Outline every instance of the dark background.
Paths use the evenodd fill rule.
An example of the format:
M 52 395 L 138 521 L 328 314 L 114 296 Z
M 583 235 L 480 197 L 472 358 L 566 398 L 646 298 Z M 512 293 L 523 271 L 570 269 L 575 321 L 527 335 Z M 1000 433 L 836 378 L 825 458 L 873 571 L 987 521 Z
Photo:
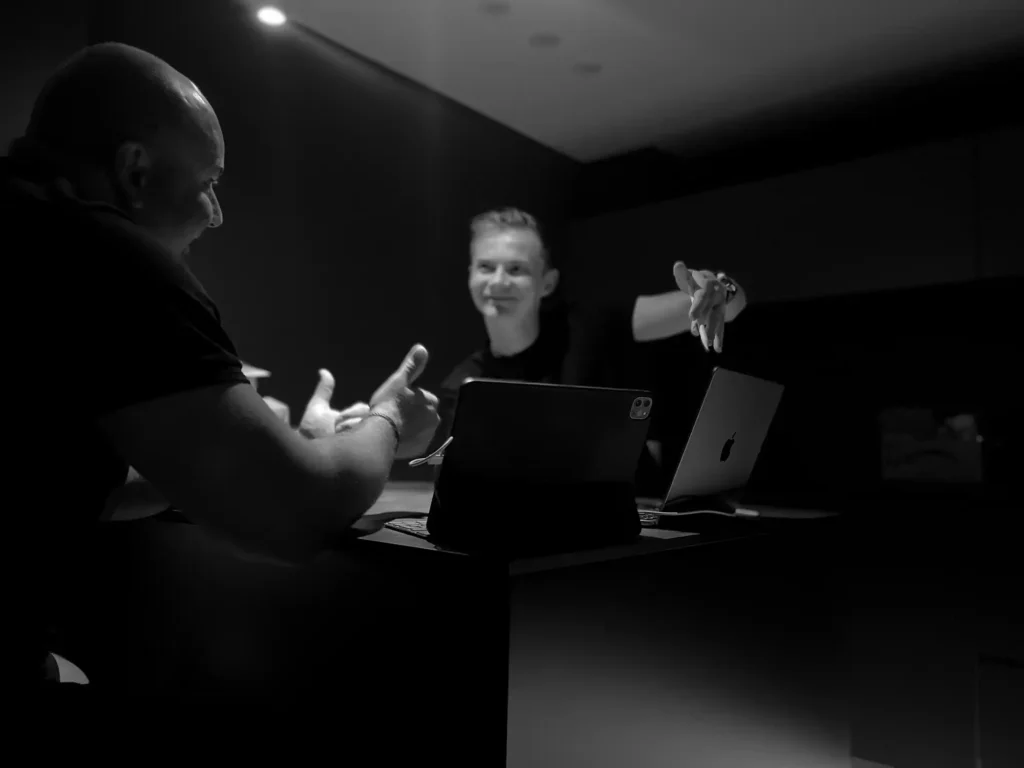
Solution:
M 219 190 L 226 226 L 205 236 L 194 249 L 190 265 L 220 307 L 227 328 L 244 359 L 273 373 L 259 389 L 289 403 L 296 419 L 316 382 L 318 367 L 329 367 L 337 378 L 337 404 L 363 399 L 395 368 L 413 343 L 424 343 L 433 355 L 424 384 L 433 386 L 484 337 L 466 289 L 470 217 L 490 207 L 516 204 L 556 223 L 564 219 L 575 162 L 392 73 L 307 34 L 272 35 L 234 3 L 187 0 L 183 2 L 42 3 L 18 8 L 3 32 L 3 144 L 23 131 L 36 92 L 49 72 L 84 43 L 114 40 L 137 46 L 162 57 L 195 81 L 216 109 L 226 138 L 226 174 Z
M 205 236 L 191 264 L 218 304 L 244 359 L 274 372 L 260 390 L 288 402 L 296 419 L 323 365 L 335 371 L 339 405 L 366 397 L 415 341 L 429 346 L 433 360 L 423 383 L 431 388 L 484 337 L 465 290 L 469 217 L 492 206 L 517 205 L 536 213 L 556 232 L 570 293 L 620 296 L 669 290 L 674 259 L 734 272 L 755 302 L 727 332 L 724 363 L 785 380 L 788 390 L 751 484 L 766 492 L 820 487 L 835 501 L 854 495 L 877 467 L 877 413 L 893 403 L 979 414 L 1007 486 L 1019 469 L 1019 278 L 1024 268 L 1024 133 L 1020 116 L 1021 52 L 1005 51 L 783 109 L 676 145 L 674 153 L 649 148 L 584 166 L 311 34 L 268 34 L 231 0 L 43 1 L 5 6 L 0 36 L 0 144 L 22 133 L 37 90 L 56 66 L 85 43 L 117 39 L 152 51 L 196 81 L 217 109 L 226 135 L 228 172 L 220 189 L 227 225 Z M 861 548 L 851 547 L 853 751 L 894 766 L 966 766 L 979 739 L 985 756 L 1019 730 L 1020 662 L 1019 600 L 1008 577 L 990 575 L 1011 563 L 1010 546 L 979 569 L 958 537 L 963 527 L 989 542 L 982 513 L 941 522 L 927 505 L 902 510 L 912 534 L 894 544 L 880 514 Z M 142 596 L 118 616 L 129 619 L 161 589 L 173 591 L 194 623 L 181 637 L 215 646 L 205 664 L 226 675 L 252 662 L 234 574 L 248 566 L 223 555 L 195 565 L 208 541 L 180 549 L 161 528 L 115 527 L 113 555 L 91 551 L 113 597 L 97 589 L 91 595 L 118 606 L 117 589 Z M 655 344 L 664 402 L 672 403 L 683 381 L 698 392 L 713 361 L 686 338 Z M 252 569 L 239 577 L 263 612 L 280 570 Z M 165 647 L 169 608 L 153 608 L 164 618 L 137 647 Z M 402 594 L 375 581 L 357 589 L 370 596 Z M 97 643 L 103 614 L 90 613 L 86 625 Z M 158 539 L 150 550 L 137 542 L 142 531 Z M 124 655 L 134 646 L 122 636 L 112 643 Z M 907 553 L 930 558 L 924 568 Z
M 416 341 L 427 345 L 433 358 L 422 383 L 430 389 L 485 337 L 465 290 L 469 218 L 492 206 L 515 205 L 537 214 L 553 233 L 568 294 L 623 296 L 672 290 L 671 263 L 681 257 L 693 266 L 726 269 L 743 283 L 755 303 L 728 331 L 725 357 L 711 359 L 688 337 L 651 345 L 663 415 L 684 422 L 714 362 L 780 376 L 792 393 L 825 392 L 822 402 L 803 401 L 804 420 L 821 407 L 851 424 L 871 422 L 879 402 L 863 400 L 865 371 L 878 392 L 901 381 L 945 382 L 953 372 L 993 361 L 1014 341 L 982 278 L 1003 283 L 1024 265 L 1024 135 L 1016 89 L 1024 72 L 1020 50 L 999 50 L 803 104 L 792 104 L 674 145 L 672 153 L 651 147 L 589 164 L 578 163 L 309 32 L 296 28 L 268 34 L 242 4 L 229 0 L 48 2 L 8 8 L 3 29 L 1 142 L 21 133 L 35 94 L 49 72 L 84 43 L 115 40 L 139 46 L 165 59 L 199 84 L 218 112 L 226 136 L 228 170 L 220 190 L 226 225 L 202 238 L 190 263 L 223 312 L 224 320 L 244 359 L 273 373 L 260 391 L 286 401 L 297 419 L 323 365 L 335 372 L 337 406 L 366 398 Z M 930 288 L 945 292 L 916 305 L 902 293 L 878 303 L 876 292 Z M 788 442 L 782 450 L 794 480 L 815 473 L 793 458 Z M 975 390 L 942 395 L 967 407 L 982 396 Z M 785 408 L 772 435 L 787 434 Z M 785 439 L 796 442 L 802 421 Z

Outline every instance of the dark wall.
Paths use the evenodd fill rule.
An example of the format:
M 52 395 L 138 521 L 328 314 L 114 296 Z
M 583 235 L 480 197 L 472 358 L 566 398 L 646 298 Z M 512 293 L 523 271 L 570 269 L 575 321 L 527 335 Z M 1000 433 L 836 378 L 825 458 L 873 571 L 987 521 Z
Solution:
M 10 141 L 22 134 L 28 121 L 36 95 L 53 70 L 69 56 L 85 44 L 87 36 L 87 15 L 85 5 L 77 0 L 40 0 L 39 2 L 7 4 L 3 6 L 3 19 L 0 25 L 0 154 L 5 154 Z
M 311 392 L 320 366 L 330 367 L 338 380 L 336 404 L 366 399 L 415 342 L 424 343 L 433 355 L 424 383 L 429 389 L 480 342 L 482 330 L 466 291 L 469 218 L 498 204 L 522 206 L 555 223 L 562 215 L 575 163 L 495 123 L 299 28 L 264 28 L 237 3 L 197 1 L 143 3 L 103 0 L 95 4 L 90 27 L 90 41 L 116 40 L 141 47 L 163 58 L 196 82 L 217 110 L 226 139 L 226 173 L 219 192 L 225 215 L 225 226 L 206 235 L 193 250 L 191 265 L 222 310 L 225 324 L 245 359 L 274 373 L 260 391 L 289 402 L 295 419 Z
M 661 149 L 640 150 L 587 165 L 577 179 L 573 205 L 572 253 L 590 292 L 608 284 L 600 274 L 618 269 L 621 291 L 664 291 L 672 261 L 677 258 L 731 270 L 760 301 L 828 296 L 1014 274 L 1022 270 L 1024 193 L 1016 181 L 1024 172 L 1024 102 L 1010 97 L 1024 77 L 1024 44 L 1020 41 L 887 77 L 861 82 L 808 100 L 777 105 L 703 132 L 676 137 Z
M 1008 368 L 1020 354 L 1014 310 L 1024 268 L 1024 193 L 1017 180 L 1024 174 L 1024 129 L 1009 127 L 706 192 L 576 222 L 571 230 L 573 285 L 587 294 L 653 293 L 672 289 L 671 264 L 680 257 L 693 266 L 725 269 L 736 276 L 752 295 L 750 309 L 726 331 L 724 356 L 706 355 L 690 337 L 646 345 L 655 364 L 654 385 L 659 417 L 674 426 L 663 431 L 685 437 L 712 367 L 716 364 L 782 381 L 788 388 L 750 485 L 793 497 L 804 491 L 815 499 L 847 500 L 856 492 L 878 492 L 882 477 L 880 417 L 891 408 L 926 409 L 940 418 L 972 413 L 985 431 L 984 486 L 973 490 L 996 496 L 1005 492 L 1010 478 L 1007 454 L 1018 422 L 1019 396 L 1011 391 Z M 973 323 L 960 308 L 977 305 L 984 319 Z M 682 451 L 679 441 L 665 450 L 670 462 Z
M 762 122 L 677 146 L 676 153 L 648 149 L 589 165 L 578 178 L 566 266 L 577 294 L 619 297 L 672 290 L 671 263 L 728 270 L 749 290 L 752 306 L 725 334 L 725 355 L 706 355 L 689 336 L 645 345 L 667 464 L 676 462 L 714 364 L 760 375 L 786 383 L 787 391 L 747 491 L 794 503 L 846 503 L 854 498 L 906 490 L 883 478 L 881 419 L 895 408 L 929 412 L 938 420 L 957 414 L 973 414 L 984 434 L 982 483 L 958 491 L 995 498 L 1007 492 L 1019 397 L 1010 389 L 1005 369 L 1019 354 L 1013 305 L 1024 269 L 1024 126 L 1020 104 L 1007 99 L 1009 72 L 1021 72 L 1020 64 L 1005 58 L 1001 64 L 914 87 L 906 83 L 845 102 L 837 97 Z M 985 332 L 959 315 L 958 306 L 983 306 Z
M 1024 101 L 1012 98 L 1024 76 L 1024 40 L 975 52 L 889 76 L 858 82 L 817 96 L 758 110 L 728 123 L 670 138 L 659 148 L 640 149 L 588 164 L 577 179 L 573 202 L 573 217 L 585 218 L 791 174 L 926 145 L 993 132 L 1006 126 L 1024 124 Z
M 1024 175 L 1024 130 L 1008 128 L 898 150 L 712 190 L 576 221 L 570 229 L 570 285 L 582 295 L 621 296 L 672 291 L 671 263 L 681 258 L 691 266 L 727 270 L 747 288 L 752 305 L 725 333 L 725 355 L 707 355 L 690 336 L 646 345 L 660 432 L 677 436 L 676 444 L 665 449 L 670 464 L 678 454 L 714 365 L 770 376 L 788 385 L 787 396 L 772 431 L 787 438 L 767 445 L 757 468 L 778 485 L 797 487 L 808 477 L 835 486 L 878 478 L 880 437 L 872 432 L 881 408 L 898 404 L 931 407 L 948 399 L 973 414 L 981 390 L 931 386 L 951 383 L 949 371 L 972 370 L 949 365 L 950 350 L 976 349 L 979 342 L 958 337 L 957 308 L 969 295 L 985 306 L 985 341 L 1006 350 L 1012 323 L 997 321 L 984 291 L 965 292 L 961 286 L 981 278 L 1000 278 L 1024 272 L 1024 191 L 1014 180 Z M 801 437 L 816 433 L 824 419 L 842 444 L 829 451 Z M 950 286 L 934 294 L 943 299 L 921 303 L 902 291 Z M 887 305 L 877 293 L 902 289 Z M 1005 351 L 986 356 L 990 362 L 1004 359 Z
M 568 212 L 607 210 L 660 198 L 662 202 L 575 221 L 570 233 L 567 285 L 589 294 L 669 291 L 671 262 L 680 256 L 697 266 L 721 266 L 737 274 L 757 301 L 838 294 L 1018 273 L 1024 263 L 1020 221 L 1024 139 L 1013 127 L 936 140 L 936 126 L 903 110 L 873 124 L 866 100 L 856 102 L 857 120 L 816 132 L 809 118 L 789 125 L 807 139 L 742 146 L 740 134 L 724 132 L 689 183 L 707 191 L 676 197 L 681 169 L 693 171 L 698 157 L 650 152 L 590 165 L 582 175 L 576 163 L 415 84 L 299 28 L 267 29 L 238 2 L 96 0 L 88 4 L 53 2 L 19 7 L 17 38 L 4 26 L 5 120 L 19 133 L 36 90 L 48 72 L 83 41 L 80 8 L 89 7 L 88 40 L 119 40 L 151 50 L 193 78 L 216 106 L 226 135 L 228 172 L 220 189 L 227 224 L 198 243 L 191 264 L 216 300 L 244 358 L 274 372 L 260 390 L 288 402 L 296 419 L 323 365 L 338 377 L 337 405 L 365 398 L 415 341 L 428 345 L 434 357 L 423 384 L 434 387 L 452 365 L 481 340 L 481 328 L 465 291 L 468 218 L 491 205 L 518 204 L 557 226 Z M 725 358 L 703 355 L 689 337 L 663 344 L 658 356 L 671 362 L 664 382 L 697 381 L 696 397 L 712 363 L 730 364 L 730 353 L 757 340 L 808 350 L 805 332 L 800 325 L 755 335 L 757 311 L 753 312 L 728 330 Z M 984 108 L 975 100 L 945 103 L 933 116 L 974 114 L 985 122 L 1005 120 L 1006 110 Z M 880 154 L 836 161 L 891 142 L 902 145 Z M 737 183 L 741 168 L 768 178 Z M 871 127 L 868 143 L 850 143 L 863 127 Z M 714 161 L 718 153 L 733 153 L 728 164 Z M 957 130 L 979 127 L 960 121 Z
M 670 288 L 672 261 L 682 258 L 693 266 L 724 269 L 734 274 L 756 301 L 800 299 L 952 282 L 1019 273 L 1024 267 L 1024 230 L 1020 225 L 1024 191 L 1012 181 L 1024 174 L 1024 128 L 1009 127 L 960 138 L 925 144 L 646 205 L 577 221 L 572 228 L 570 265 L 591 291 L 610 285 L 604 275 L 613 270 L 620 290 L 657 291 Z

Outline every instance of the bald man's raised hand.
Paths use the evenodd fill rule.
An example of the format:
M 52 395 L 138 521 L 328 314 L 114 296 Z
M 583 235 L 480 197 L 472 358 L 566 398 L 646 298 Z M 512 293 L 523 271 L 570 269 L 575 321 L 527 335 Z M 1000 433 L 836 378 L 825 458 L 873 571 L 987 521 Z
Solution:
M 330 403 L 335 387 L 335 380 L 329 369 L 320 369 L 318 383 L 306 407 L 299 425 L 300 434 L 311 439 L 324 437 L 353 428 L 369 413 L 370 408 L 368 404 L 360 402 L 340 411 L 333 409 Z
M 371 411 L 380 411 L 392 416 L 397 415 L 401 437 L 396 458 L 403 459 L 417 457 L 426 451 L 440 422 L 438 414 L 438 398 L 428 391 L 410 386 L 420 377 L 426 366 L 429 356 L 425 347 L 418 344 L 412 347 L 398 368 L 371 396 L 369 404 Z

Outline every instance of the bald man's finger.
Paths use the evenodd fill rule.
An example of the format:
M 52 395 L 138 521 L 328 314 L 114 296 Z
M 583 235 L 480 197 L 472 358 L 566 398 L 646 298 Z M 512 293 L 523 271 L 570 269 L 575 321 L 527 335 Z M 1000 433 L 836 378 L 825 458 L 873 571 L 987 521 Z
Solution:
M 366 417 L 370 412 L 370 405 L 360 402 L 352 405 L 338 412 L 337 418 L 342 419 L 357 419 Z
M 375 405 L 383 400 L 397 396 L 401 391 L 405 389 L 420 376 L 425 368 L 429 355 L 424 345 L 416 344 L 409 351 L 400 365 L 373 394 L 370 399 L 371 405 Z
M 426 348 L 420 344 L 416 344 L 410 350 L 397 372 L 400 375 L 404 376 L 406 386 L 410 385 L 416 381 L 425 369 L 429 358 L 429 354 Z
M 322 401 L 325 404 L 329 404 L 334 392 L 335 384 L 334 377 L 328 369 L 324 368 L 319 370 L 319 381 L 310 400 Z
M 423 398 L 428 405 L 436 408 L 439 404 L 439 398 L 428 390 L 420 389 L 419 388 L 418 392 Z

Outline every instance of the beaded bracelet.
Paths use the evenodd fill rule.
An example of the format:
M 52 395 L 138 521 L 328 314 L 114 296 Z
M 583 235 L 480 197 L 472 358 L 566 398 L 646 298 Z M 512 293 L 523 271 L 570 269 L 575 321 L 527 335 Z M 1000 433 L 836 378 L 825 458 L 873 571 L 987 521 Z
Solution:
M 401 433 L 397 423 L 391 416 L 377 411 L 370 411 L 367 417 L 376 416 L 385 420 L 390 426 L 394 434 L 395 440 L 395 448 L 397 448 L 401 441 Z

